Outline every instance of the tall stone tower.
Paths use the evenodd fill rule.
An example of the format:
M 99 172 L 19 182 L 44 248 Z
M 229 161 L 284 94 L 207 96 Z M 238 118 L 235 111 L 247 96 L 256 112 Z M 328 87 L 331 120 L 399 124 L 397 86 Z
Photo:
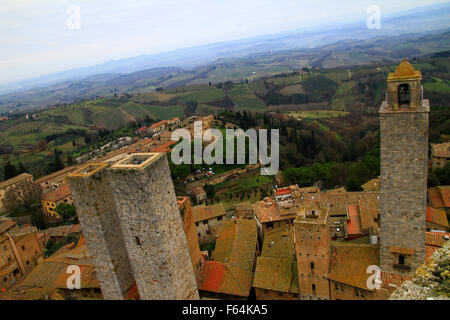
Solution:
M 125 294 L 135 282 L 122 234 L 122 230 L 113 199 L 113 194 L 106 177 L 107 164 L 101 163 L 97 164 L 90 164 L 85 166 L 71 174 L 67 178 L 71 192 L 89 252 L 93 260 L 98 280 L 101 286 L 102 293 L 104 298 L 115 300 L 123 299 Z
M 380 263 L 383 271 L 404 274 L 411 274 L 424 263 L 425 257 L 426 204 L 427 196 L 428 131 L 429 101 L 422 98 L 421 79 L 421 72 L 415 70 L 411 64 L 404 59 L 394 72 L 389 75 L 388 80 L 387 99 L 381 104 L 380 113 L 381 156 L 380 225 Z
M 294 221 L 294 234 L 300 293 L 302 299 L 329 299 L 330 295 L 329 288 L 328 274 L 330 255 L 330 232 L 328 214 L 328 208 L 324 209 L 306 209 L 299 213 Z
M 111 166 L 108 172 L 108 180 L 113 190 L 116 207 L 122 229 L 124 240 L 140 296 L 143 299 L 199 299 L 198 291 L 188 247 L 166 157 L 165 153 L 136 153 Z

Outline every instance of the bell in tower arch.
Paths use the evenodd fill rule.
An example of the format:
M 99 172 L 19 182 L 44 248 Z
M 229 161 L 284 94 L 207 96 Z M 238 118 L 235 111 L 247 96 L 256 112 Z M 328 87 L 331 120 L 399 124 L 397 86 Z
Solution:
M 400 84 L 398 87 L 398 105 L 400 106 L 404 105 L 408 106 L 410 105 L 411 97 L 411 92 L 409 84 Z

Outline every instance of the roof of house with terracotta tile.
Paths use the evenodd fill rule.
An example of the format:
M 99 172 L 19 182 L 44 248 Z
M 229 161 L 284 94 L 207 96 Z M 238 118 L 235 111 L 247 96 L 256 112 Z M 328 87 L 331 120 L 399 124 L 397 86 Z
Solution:
M 161 121 L 160 121 L 151 125 L 150 128 L 156 128 L 166 124 L 167 122 L 168 124 L 168 120 L 163 120 Z
M 442 199 L 445 207 L 448 208 L 450 208 L 450 186 L 439 186 L 438 188 L 441 194 Z
M 16 223 L 18 222 L 11 220 L 6 220 L 5 222 L 1 223 L 0 224 L 0 234 L 2 234 L 8 230 L 18 224 Z
M 431 207 L 427 207 L 426 216 L 426 221 L 435 224 L 448 228 L 449 227 L 447 215 L 445 211 L 444 210 L 436 209 Z
M 257 240 L 257 230 L 255 220 L 232 219 L 227 221 L 218 229 L 217 234 L 216 247 L 212 254 L 211 261 L 205 261 L 200 270 L 197 276 L 197 282 L 199 290 L 209 291 L 213 292 L 245 297 L 249 295 L 253 280 L 253 269 L 256 252 Z
M 47 259 L 42 260 L 22 281 L 17 283 L 14 287 L 7 291 L 7 298 L 16 296 L 18 291 L 23 293 L 21 299 L 27 300 L 32 298 L 39 299 L 35 297 L 35 292 L 30 289 L 39 288 L 45 290 L 55 289 L 59 288 L 63 289 L 67 288 L 67 279 L 71 275 L 67 273 L 67 268 L 71 265 L 76 265 L 80 267 L 81 275 L 81 288 L 100 288 L 91 259 L 87 251 L 87 246 L 76 247 L 74 242 L 60 249 Z
M 439 249 L 440 248 L 436 246 L 426 245 L 425 248 L 426 249 L 425 254 L 425 262 L 428 262 L 430 258 L 435 251 Z
M 297 265 L 295 258 L 292 228 L 286 225 L 270 231 L 265 234 L 261 256 L 257 258 L 254 281 L 253 286 L 257 288 L 289 293 L 299 293 Z
M 42 200 L 47 201 L 56 202 L 61 200 L 69 196 L 70 194 L 70 190 L 68 185 L 64 183 L 59 186 L 57 190 L 47 193 L 42 195 Z
M 258 219 L 261 223 L 265 223 L 270 222 L 277 221 L 281 220 L 281 218 L 279 210 L 276 204 L 276 200 L 272 198 L 268 198 L 268 199 L 257 202 L 252 205 L 254 211 Z
M 328 277 L 331 280 L 352 286 L 358 288 L 369 290 L 367 287 L 367 279 L 371 275 L 367 273 L 367 268 L 371 265 L 379 265 L 379 247 L 375 245 L 333 242 L 331 247 L 330 262 Z
M 159 153 L 163 153 L 170 152 L 171 150 L 171 146 L 177 143 L 176 141 L 170 141 L 168 142 L 163 144 L 159 146 L 155 147 L 151 149 L 150 148 L 150 152 Z
M 411 280 L 412 278 L 411 276 L 400 274 L 381 271 L 380 275 L 381 287 L 383 288 L 390 289 L 394 289 L 400 286 L 403 282 L 407 280 Z
M 362 185 L 363 190 L 368 191 L 380 191 L 380 181 L 379 177 L 370 180 Z
M 440 191 L 438 187 L 431 187 L 433 188 L 428 188 L 428 197 L 430 201 L 431 206 L 435 208 L 443 208 L 445 207 L 444 204 Z
M 433 246 L 442 247 L 446 241 L 450 240 L 450 233 L 438 232 L 426 232 L 426 245 L 431 245 Z
M 357 205 L 348 205 L 347 208 L 348 215 L 347 222 L 347 234 L 350 235 L 358 235 L 362 234 L 361 221 L 359 211 L 359 209 Z
M 23 173 L 2 182 L 0 182 L 0 189 L 2 189 L 13 184 L 17 183 L 30 179 L 32 179 L 32 175 L 31 175 L 27 173 Z
M 198 222 L 207 220 L 221 216 L 226 215 L 226 212 L 224 207 L 222 203 L 221 203 L 209 206 L 202 205 L 200 206 L 196 206 L 192 207 L 192 213 L 194 221 L 194 222 Z

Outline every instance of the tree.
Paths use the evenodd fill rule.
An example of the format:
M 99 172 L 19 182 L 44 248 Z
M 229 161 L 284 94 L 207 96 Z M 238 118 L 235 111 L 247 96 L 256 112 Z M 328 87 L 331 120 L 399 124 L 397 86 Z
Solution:
M 16 167 L 9 162 L 11 161 L 8 161 L 6 165 L 4 167 L 4 179 L 7 180 L 12 178 L 18 175 L 18 173 Z
M 19 174 L 27 172 L 26 171 L 26 169 L 20 161 L 19 162 Z
M 205 184 L 204 188 L 207 198 L 212 199 L 215 195 L 215 187 L 213 185 L 209 185 L 208 183 L 206 184 Z
M 71 218 L 76 216 L 76 212 L 75 207 L 71 204 L 63 203 L 61 203 L 56 206 L 55 210 L 59 215 L 61 217 L 65 220 L 70 220 Z
M 8 210 L 14 210 L 20 208 L 31 209 L 32 206 L 40 203 L 42 193 L 42 189 L 40 185 L 33 183 L 29 181 L 26 181 L 21 183 L 10 188 L 5 194 L 3 200 L 4 207 Z

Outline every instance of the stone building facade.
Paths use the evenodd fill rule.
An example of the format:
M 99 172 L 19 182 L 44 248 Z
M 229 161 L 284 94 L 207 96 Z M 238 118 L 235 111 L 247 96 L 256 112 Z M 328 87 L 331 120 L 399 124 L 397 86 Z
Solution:
M 396 71 L 389 75 L 387 97 L 386 101 L 382 103 L 380 111 L 381 156 L 380 197 L 380 263 L 383 271 L 404 274 L 410 274 L 425 262 L 425 240 L 427 188 L 428 128 L 428 118 L 430 109 L 428 100 L 422 99 L 421 82 L 421 73 L 415 70 L 405 59 L 398 67 Z
M 96 270 L 97 277 L 101 287 L 104 299 L 108 299 L 121 300 L 135 281 L 133 276 L 131 267 L 122 234 L 121 226 L 113 199 L 114 195 L 107 178 L 107 171 L 108 165 L 103 163 L 97 164 L 90 164 L 83 167 L 67 177 L 73 199 L 89 252 Z
M 330 254 L 330 243 L 331 239 L 330 234 L 328 210 L 324 209 L 307 209 L 298 214 L 294 222 L 294 236 L 297 259 L 298 277 L 301 299 L 329 299 L 329 282 L 327 277 L 329 268 Z
M 135 153 L 108 168 L 108 180 L 113 190 L 114 198 L 128 255 L 141 299 L 177 299 L 198 299 L 198 292 L 186 238 L 183 228 L 176 197 L 166 156 L 164 153 Z

